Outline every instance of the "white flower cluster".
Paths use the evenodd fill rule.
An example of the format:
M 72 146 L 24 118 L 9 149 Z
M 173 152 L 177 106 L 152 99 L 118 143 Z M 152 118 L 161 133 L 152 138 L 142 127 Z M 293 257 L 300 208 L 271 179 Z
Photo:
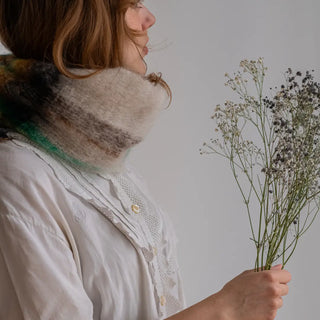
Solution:
M 228 100 L 223 105 L 217 105 L 211 118 L 215 120 L 217 126 L 214 131 L 221 138 L 212 138 L 209 143 L 203 143 L 204 148 L 199 150 L 201 154 L 217 154 L 229 160 L 234 177 L 241 192 L 248 213 L 253 239 L 257 250 L 256 268 L 269 268 L 274 261 L 281 257 L 283 266 L 287 263 L 293 252 L 300 236 L 309 228 L 320 209 L 320 202 L 318 198 L 320 191 L 319 177 L 320 171 L 320 84 L 314 81 L 312 74 L 308 70 L 304 77 L 300 71 L 294 73 L 290 67 L 286 73 L 286 82 L 276 93 L 273 97 L 264 96 L 263 89 L 266 68 L 262 57 L 256 61 L 243 60 L 240 64 L 241 69 L 231 77 L 227 72 L 224 76 L 228 79 L 225 84 L 238 94 L 240 98 L 239 103 Z M 250 201 L 253 195 L 259 203 L 260 207 L 258 230 L 254 230 Z M 248 76 L 252 80 L 257 94 L 251 95 L 248 88 Z M 243 174 L 250 188 L 244 188 L 239 176 Z M 289 239 L 290 234 L 294 239 Z

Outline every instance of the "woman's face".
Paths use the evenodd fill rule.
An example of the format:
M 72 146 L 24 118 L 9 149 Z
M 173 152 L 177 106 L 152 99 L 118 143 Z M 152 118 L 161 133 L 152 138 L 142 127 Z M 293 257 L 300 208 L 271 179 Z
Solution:
M 123 61 L 124 67 L 135 72 L 145 75 L 146 71 L 146 66 L 144 60 L 143 61 L 144 56 L 148 54 L 148 49 L 146 46 L 149 39 L 148 34 L 148 30 L 155 22 L 155 18 L 147 8 L 139 1 L 134 7 L 130 7 L 127 11 L 125 16 L 125 20 L 129 28 L 133 29 L 142 33 L 142 35 L 136 38 L 136 46 L 129 38 L 125 41 L 123 53 Z

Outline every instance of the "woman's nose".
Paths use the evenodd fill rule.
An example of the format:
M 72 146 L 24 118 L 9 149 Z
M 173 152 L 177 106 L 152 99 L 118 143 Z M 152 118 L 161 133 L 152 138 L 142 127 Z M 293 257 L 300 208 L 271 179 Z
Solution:
M 155 24 L 156 20 L 155 16 L 147 9 L 146 8 L 146 12 L 144 17 L 142 26 L 143 30 L 146 30 L 153 26 Z

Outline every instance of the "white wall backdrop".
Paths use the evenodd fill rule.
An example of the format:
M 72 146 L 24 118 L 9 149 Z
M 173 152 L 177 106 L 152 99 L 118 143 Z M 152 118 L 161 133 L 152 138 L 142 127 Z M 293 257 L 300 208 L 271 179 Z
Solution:
M 208 141 L 212 136 L 214 124 L 210 118 L 216 104 L 224 102 L 232 92 L 224 86 L 224 73 L 238 70 L 240 59 L 256 59 L 261 56 L 269 68 L 267 76 L 268 86 L 282 84 L 284 72 L 290 67 L 303 70 L 315 69 L 319 81 L 320 69 L 319 20 L 320 4 L 318 0 L 147 0 L 145 4 L 156 15 L 157 23 L 150 31 L 152 49 L 148 57 L 149 71 L 161 71 L 173 90 L 174 97 L 172 106 L 163 112 L 147 139 L 132 151 L 131 158 L 134 164 L 145 177 L 155 197 L 159 203 L 171 216 L 180 239 L 179 257 L 188 306 L 221 289 L 224 284 L 244 270 L 253 268 L 255 255 L 253 244 L 249 240 L 249 225 L 245 209 L 226 162 L 214 156 L 200 155 L 199 149 L 204 141 Z M 289 295 L 284 298 L 284 307 L 279 311 L 277 319 L 285 320 L 318 319 L 320 274 L 317 270 L 320 263 L 320 216 L 310 230 L 300 241 L 294 256 L 287 266 L 292 275 Z
M 164 112 L 149 136 L 132 154 L 135 164 L 144 175 L 160 204 L 172 217 L 180 240 L 179 257 L 188 305 L 190 305 L 221 289 L 226 282 L 244 270 L 254 268 L 255 250 L 249 238 L 250 231 L 246 211 L 226 162 L 212 155 L 200 155 L 198 151 L 202 143 L 212 137 L 214 123 L 210 118 L 216 104 L 223 103 L 233 92 L 224 86 L 224 73 L 238 70 L 240 59 L 256 59 L 261 56 L 269 68 L 266 88 L 281 84 L 284 79 L 283 75 L 287 68 L 306 70 L 315 69 L 315 75 L 320 82 L 320 52 L 319 23 L 320 2 L 315 0 L 147 0 L 144 2 L 156 16 L 157 21 L 150 31 L 153 49 L 148 57 L 149 71 L 161 71 L 173 90 L 174 97 L 172 106 Z M 317 270 L 320 263 L 320 216 L 311 228 L 301 239 L 294 256 L 287 266 L 292 275 L 289 295 L 284 298 L 284 304 L 276 319 L 285 320 L 318 319 L 320 274 Z

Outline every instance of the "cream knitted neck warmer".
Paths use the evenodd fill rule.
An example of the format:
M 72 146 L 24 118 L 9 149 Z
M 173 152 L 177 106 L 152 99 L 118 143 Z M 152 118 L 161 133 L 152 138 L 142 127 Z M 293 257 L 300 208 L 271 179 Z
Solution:
M 155 85 L 147 80 L 142 76 L 122 68 L 107 69 L 89 78 L 78 80 L 68 78 L 58 72 L 57 68 L 52 64 L 34 60 L 18 59 L 10 55 L 0 56 L 0 126 L 4 126 L 24 135 L 45 150 L 82 169 L 90 171 L 108 170 L 114 172 L 121 172 L 129 148 L 141 142 L 151 128 L 156 117 L 160 110 L 164 108 L 167 96 L 165 90 L 159 85 Z M 88 74 L 93 70 L 77 69 L 70 69 L 73 73 L 82 74 Z

